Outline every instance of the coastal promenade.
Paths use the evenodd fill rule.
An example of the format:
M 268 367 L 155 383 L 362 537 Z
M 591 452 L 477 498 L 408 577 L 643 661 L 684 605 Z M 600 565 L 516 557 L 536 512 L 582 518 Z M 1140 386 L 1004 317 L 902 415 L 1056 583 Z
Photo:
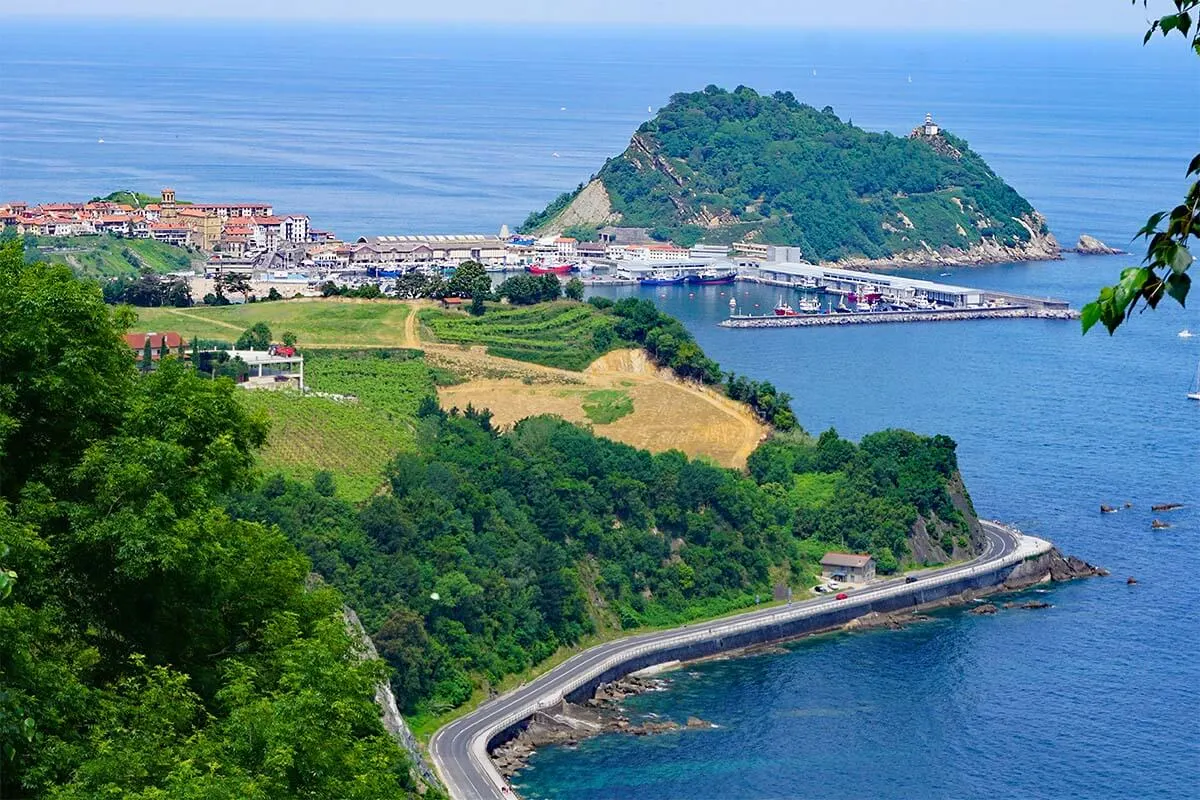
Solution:
M 514 797 L 515 793 L 491 763 L 489 748 L 513 733 L 533 714 L 561 703 L 565 699 L 591 693 L 597 685 L 654 664 L 700 656 L 832 627 L 874 611 L 892 611 L 947 597 L 967 589 L 998 586 L 1017 565 L 1052 551 L 1051 543 L 1019 533 L 1000 524 L 980 520 L 987 538 L 983 554 L 971 562 L 925 573 L 913 584 L 901 577 L 850 592 L 846 600 L 821 598 L 781 607 L 775 606 L 719 620 L 614 640 L 579 653 L 537 679 L 487 703 L 437 731 L 430 743 L 430 754 L 452 800 L 489 800 Z

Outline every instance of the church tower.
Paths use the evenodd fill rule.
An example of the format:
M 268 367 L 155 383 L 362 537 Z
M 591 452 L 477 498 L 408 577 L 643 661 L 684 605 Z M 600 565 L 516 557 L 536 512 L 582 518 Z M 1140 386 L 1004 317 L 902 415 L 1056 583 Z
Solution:
M 176 215 L 176 209 L 175 190 L 171 188 L 163 188 L 161 192 L 160 213 L 160 217 L 164 219 L 173 219 Z

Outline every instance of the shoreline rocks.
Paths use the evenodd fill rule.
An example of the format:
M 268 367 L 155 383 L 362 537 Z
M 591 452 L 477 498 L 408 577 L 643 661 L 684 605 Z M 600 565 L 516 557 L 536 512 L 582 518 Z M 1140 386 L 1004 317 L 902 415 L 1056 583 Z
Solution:
M 594 696 L 581 705 L 563 701 L 558 706 L 536 713 L 515 738 L 491 750 L 491 758 L 498 771 L 507 778 L 525 768 L 529 758 L 539 747 L 554 745 L 573 747 L 586 739 L 605 734 L 618 733 L 634 736 L 648 736 L 684 730 L 711 729 L 715 725 L 690 715 L 684 724 L 668 719 L 657 719 L 651 716 L 639 722 L 632 721 L 619 705 L 626 699 L 649 691 L 661 691 L 668 685 L 668 681 L 627 676 L 614 682 L 600 686 Z
M 1085 577 L 1102 577 L 1110 575 L 1108 570 L 1090 564 L 1074 556 L 1064 556 L 1058 548 L 1053 548 L 1050 552 L 1018 565 L 1005 581 L 1002 588 L 1011 591 L 1030 587 L 1043 582 L 1062 582 Z

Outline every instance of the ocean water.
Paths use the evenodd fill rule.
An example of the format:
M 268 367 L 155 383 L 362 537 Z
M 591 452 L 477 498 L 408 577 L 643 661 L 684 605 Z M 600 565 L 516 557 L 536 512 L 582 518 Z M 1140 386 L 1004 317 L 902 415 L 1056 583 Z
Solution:
M 1185 326 L 1200 333 L 1200 316 L 1174 307 L 1138 317 L 1114 339 L 1061 322 L 1008 321 L 752 331 L 721 329 L 731 287 L 639 290 L 682 319 L 725 368 L 772 381 L 791 394 L 805 428 L 854 436 L 891 426 L 952 435 L 978 512 L 1014 523 L 1114 572 L 1112 577 L 1057 587 L 1043 595 L 1054 608 L 978 618 L 953 610 L 918 628 L 809 639 L 780 654 L 702 664 L 673 674 L 673 690 L 631 700 L 631 713 L 702 717 L 719 728 L 646 738 L 607 737 L 538 753 L 518 780 L 527 797 L 564 800 L 714 798 L 1191 797 L 1200 779 L 1200 588 L 1200 405 L 1184 398 L 1200 357 L 1200 339 L 1176 336 Z M 1163 43 L 1142 49 L 1137 30 L 1124 40 L 823 34 L 814 32 L 313 27 L 69 26 L 9 22 L 0 68 L 0 198 L 48 201 L 172 185 L 182 198 L 266 200 L 341 234 L 494 231 L 586 179 L 670 93 L 715 84 L 785 90 L 871 129 L 906 132 L 928 112 L 965 139 L 1040 210 L 1066 242 L 1086 231 L 1121 246 L 1151 211 L 1179 199 L 1186 161 L 1200 146 L 1200 97 L 1196 62 Z M 953 269 L 945 281 L 1085 302 L 1136 257 L 1068 257 L 1060 262 Z M 1151 531 L 1151 503 L 1187 502 L 1166 531 Z M 737 286 L 742 307 L 774 305 L 779 289 Z M 1178 69 L 1182 72 L 1169 103 L 1154 98 Z M 1101 517 L 1099 503 L 1135 507 Z

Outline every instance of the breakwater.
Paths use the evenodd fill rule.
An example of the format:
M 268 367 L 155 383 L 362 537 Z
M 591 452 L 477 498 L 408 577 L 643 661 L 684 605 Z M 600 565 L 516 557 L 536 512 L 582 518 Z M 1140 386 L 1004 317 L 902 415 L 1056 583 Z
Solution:
M 1077 310 L 1065 308 L 1032 308 L 1020 306 L 1009 306 L 973 309 L 932 309 L 908 311 L 825 313 L 791 317 L 736 315 L 717 323 L 723 328 L 760 328 L 805 327 L 863 324 L 885 324 L 911 322 L 934 322 L 991 319 L 1030 319 L 1075 320 L 1080 316 Z

